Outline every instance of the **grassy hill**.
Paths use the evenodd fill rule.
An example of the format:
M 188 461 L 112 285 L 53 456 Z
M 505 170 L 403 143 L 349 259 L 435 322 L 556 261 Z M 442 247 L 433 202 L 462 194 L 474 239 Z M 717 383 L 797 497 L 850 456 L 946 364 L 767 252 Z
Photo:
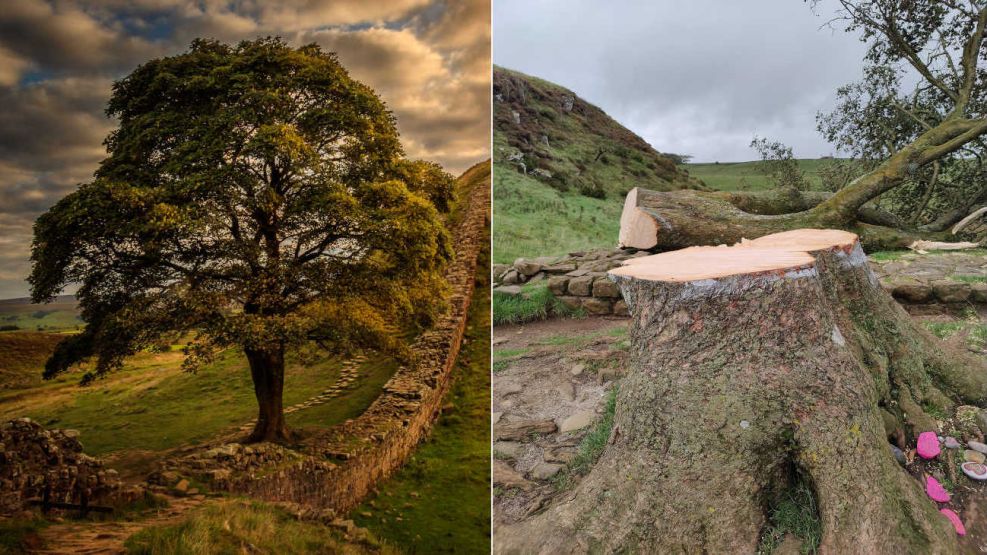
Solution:
M 41 371 L 46 360 L 54 350 L 56 344 L 63 338 L 62 334 L 28 331 L 10 331 L 0 333 L 0 381 L 0 391 L 7 389 L 18 389 L 41 385 Z
M 0 300 L 0 329 L 14 326 L 23 330 L 36 330 L 59 331 L 79 328 L 83 323 L 79 316 L 78 305 L 74 296 L 70 295 L 64 295 L 56 298 L 53 302 L 46 304 L 32 304 L 28 298 L 5 299 Z
M 770 189 L 774 186 L 772 180 L 766 170 L 765 163 L 761 161 L 751 161 L 749 162 L 703 163 L 695 163 L 679 166 L 691 175 L 701 180 L 712 189 L 727 191 L 758 191 Z M 829 164 L 833 164 L 833 159 L 799 159 L 798 163 L 810 184 L 812 189 L 823 190 L 822 181 L 819 174 L 820 170 Z
M 519 257 L 527 257 L 562 254 L 573 251 L 615 246 L 623 202 L 623 195 L 601 200 L 573 194 L 560 194 L 530 177 L 496 164 L 497 170 L 494 175 L 495 243 L 495 263 L 509 263 Z M 684 164 L 678 167 L 711 189 L 726 191 L 763 191 L 773 188 L 774 184 L 762 161 Z M 818 171 L 833 161 L 825 159 L 800 159 L 798 162 L 813 190 L 824 190 Z
M 494 98 L 493 123 L 494 168 L 494 262 L 509 262 L 520 256 L 563 254 L 568 251 L 613 243 L 624 194 L 635 185 L 660 190 L 702 188 L 703 184 L 598 108 L 586 102 L 567 89 L 541 79 L 495 66 L 493 80 Z

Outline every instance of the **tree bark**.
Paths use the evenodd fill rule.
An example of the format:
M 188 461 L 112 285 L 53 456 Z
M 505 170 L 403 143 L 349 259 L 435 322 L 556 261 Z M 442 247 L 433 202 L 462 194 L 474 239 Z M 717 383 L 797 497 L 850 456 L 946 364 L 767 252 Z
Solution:
M 919 169 L 957 150 L 987 132 L 987 119 L 964 119 L 956 113 L 900 149 L 874 170 L 856 179 L 847 186 L 811 208 L 796 212 L 770 215 L 744 211 L 722 195 L 688 191 L 674 191 L 662 193 L 635 188 L 628 193 L 621 219 L 619 245 L 633 248 L 667 250 L 689 246 L 733 243 L 782 231 L 804 228 L 829 228 L 853 231 L 859 235 L 868 249 L 903 247 L 918 239 L 949 240 L 946 234 L 925 234 L 920 236 L 913 232 L 863 223 L 858 215 L 867 203 L 902 183 Z
M 281 345 L 264 350 L 258 349 L 244 349 L 249 364 L 258 406 L 258 416 L 255 427 L 246 442 L 282 442 L 289 439 L 289 433 L 285 422 L 283 410 L 284 360 L 284 349 Z
M 803 197 L 802 202 L 814 207 L 799 212 L 787 213 L 777 211 L 796 204 L 769 195 L 755 200 L 753 196 L 685 190 L 662 192 L 634 188 L 627 195 L 620 222 L 619 245 L 623 247 L 663 251 L 693 246 L 730 244 L 788 230 L 807 228 L 831 228 L 847 230 L 858 234 L 868 250 L 902 248 L 919 239 L 948 240 L 948 235 L 940 233 L 919 234 L 887 226 L 898 222 L 885 212 L 869 206 L 860 207 L 852 220 L 844 221 L 819 208 L 829 201 L 822 199 L 820 194 Z
M 887 439 L 899 425 L 914 434 L 935 425 L 920 405 L 951 409 L 954 403 L 987 396 L 987 367 L 969 355 L 945 351 L 880 288 L 853 234 L 817 230 L 771 236 L 731 248 L 694 249 L 635 259 L 611 273 L 631 309 L 631 361 L 628 375 L 619 385 L 614 428 L 608 447 L 588 476 L 543 513 L 495 535 L 497 553 L 620 552 L 754 553 L 768 522 L 769 506 L 796 483 L 808 484 L 814 493 L 822 528 L 821 553 L 948 553 L 957 551 L 956 534 L 925 495 L 920 484 L 895 462 Z M 713 276 L 703 274 L 726 266 L 731 257 L 763 262 L 754 271 Z M 808 260 L 773 256 L 772 249 L 808 254 Z M 685 272 L 689 251 L 702 262 Z M 770 266 L 771 259 L 786 261 L 786 265 Z

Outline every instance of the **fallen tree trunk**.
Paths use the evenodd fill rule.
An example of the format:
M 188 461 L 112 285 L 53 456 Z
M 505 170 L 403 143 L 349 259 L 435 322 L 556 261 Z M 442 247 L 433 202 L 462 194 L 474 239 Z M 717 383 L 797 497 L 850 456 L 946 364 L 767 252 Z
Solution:
M 856 209 L 856 218 L 845 220 L 828 210 L 821 209 L 832 197 L 822 194 L 807 195 L 797 202 L 767 197 L 763 199 L 731 193 L 714 193 L 686 190 L 663 192 L 634 188 L 627 195 L 620 221 L 619 246 L 648 250 L 670 250 L 692 246 L 729 244 L 787 230 L 807 228 L 837 228 L 858 233 L 868 250 L 903 248 L 918 239 L 949 239 L 944 233 L 927 233 L 920 235 L 891 226 L 901 223 L 888 213 L 866 206 Z M 779 212 L 784 207 L 807 206 L 812 207 L 796 212 Z
M 955 533 L 916 481 L 895 462 L 887 439 L 933 429 L 936 423 L 921 407 L 950 411 L 955 403 L 982 400 L 987 394 L 987 367 L 967 354 L 947 352 L 881 289 L 854 234 L 830 230 L 802 230 L 768 236 L 733 247 L 699 247 L 634 259 L 611 272 L 631 310 L 631 366 L 618 391 L 614 430 L 604 454 L 585 478 L 545 512 L 495 535 L 495 550 L 500 553 L 643 552 L 755 553 L 773 503 L 799 483 L 813 491 L 822 528 L 821 553 L 948 553 L 957 551 Z
M 809 210 L 831 198 L 833 193 L 821 191 L 800 191 L 793 189 L 784 189 L 779 191 L 753 192 L 700 192 L 700 194 L 714 198 L 725 200 L 743 212 L 759 215 L 784 215 Z M 905 226 L 905 222 L 890 212 L 870 205 L 864 205 L 857 210 L 857 220 L 864 223 L 875 225 L 899 228 Z

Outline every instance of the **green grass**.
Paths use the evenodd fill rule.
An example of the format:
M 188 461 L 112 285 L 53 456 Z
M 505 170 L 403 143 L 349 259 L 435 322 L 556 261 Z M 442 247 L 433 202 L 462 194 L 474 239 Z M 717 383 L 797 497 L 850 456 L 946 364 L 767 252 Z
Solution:
M 924 322 L 925 327 L 935 336 L 941 339 L 946 339 L 964 328 L 964 323 L 960 322 Z
M 898 260 L 902 258 L 906 255 L 914 252 L 910 250 L 895 250 L 893 251 L 879 251 L 868 255 L 872 261 L 881 262 L 888 262 Z
M 623 199 L 613 195 L 605 199 L 590 198 L 573 191 L 562 193 L 535 179 L 521 174 L 506 165 L 496 163 L 494 169 L 493 211 L 494 263 L 510 263 L 520 257 L 545 256 L 560 256 L 571 252 L 616 245 Z
M 42 530 L 51 524 L 47 519 L 39 518 L 0 518 L 0 555 L 26 553 L 31 546 L 36 547 L 36 541 L 31 540 Z
M 566 489 L 570 487 L 575 476 L 587 473 L 603 452 L 613 428 L 617 391 L 617 387 L 615 386 L 609 391 L 602 417 L 596 421 L 591 429 L 581 440 L 575 456 L 566 468 L 553 478 L 553 483 L 557 489 Z
M 397 362 L 388 358 L 373 358 L 361 366 L 359 376 L 355 384 L 340 397 L 332 399 L 326 403 L 297 411 L 286 416 L 288 426 L 296 428 L 315 427 L 323 427 L 339 423 L 358 416 L 364 412 L 380 394 L 384 386 L 398 368 Z
M 987 282 L 987 276 L 981 275 L 954 275 L 950 277 L 952 280 L 967 283 L 983 283 Z
M 944 408 L 929 401 L 924 401 L 922 404 L 923 411 L 937 420 L 949 420 L 949 415 Z
M 490 449 L 489 407 L 490 399 L 490 322 L 488 273 L 489 257 L 483 256 L 476 277 L 484 283 L 476 291 L 470 311 L 465 343 L 453 371 L 454 382 L 445 400 L 453 406 L 440 416 L 428 440 L 418 447 L 410 461 L 388 480 L 378 485 L 378 493 L 353 510 L 350 517 L 390 544 L 402 546 L 408 553 L 488 553 L 490 542 L 490 499 L 489 495 Z
M 813 554 L 818 552 L 822 531 L 821 523 L 814 494 L 809 486 L 805 483 L 800 481 L 792 488 L 786 491 L 783 498 L 771 508 L 769 519 L 769 525 L 761 540 L 758 552 L 764 554 L 771 553 L 780 545 L 786 534 L 792 534 L 801 540 L 802 545 L 801 552 Z
M 615 247 L 617 239 L 624 195 L 636 183 L 627 183 L 616 189 L 604 199 L 586 197 L 576 191 L 560 192 L 540 181 L 520 173 L 506 163 L 498 162 L 494 165 L 493 209 L 494 263 L 511 263 L 518 257 L 559 256 L 569 252 Z M 711 189 L 729 191 L 762 191 L 771 189 L 773 185 L 761 162 L 754 162 L 711 164 L 690 164 L 679 166 L 692 176 L 700 179 Z M 798 160 L 813 187 L 819 190 L 822 186 L 817 172 L 828 160 Z M 509 148 L 499 133 L 495 133 L 495 147 Z
M 967 337 L 967 342 L 970 347 L 976 350 L 983 350 L 987 345 L 987 325 L 983 324 L 978 324 L 971 328 Z
M 511 295 L 494 290 L 492 298 L 494 325 L 515 324 L 546 319 L 550 317 L 578 317 L 583 315 L 582 311 L 569 309 L 550 292 L 545 281 L 532 284 L 524 284 L 520 295 Z
M 228 350 L 194 374 L 180 371 L 181 353 L 141 354 L 131 358 L 123 369 L 84 387 L 77 386 L 78 374 L 68 374 L 29 390 L 18 390 L 0 393 L 0 419 L 28 416 L 48 427 L 77 429 L 88 454 L 97 455 L 133 450 L 160 451 L 205 440 L 230 427 L 248 422 L 255 416 L 256 406 L 250 374 L 243 355 L 234 350 Z M 324 359 L 311 363 L 289 362 L 286 372 L 284 398 L 286 406 L 308 399 L 333 384 L 339 375 L 340 361 L 333 359 Z M 323 423 L 338 422 L 362 411 L 379 391 L 379 386 L 393 371 L 395 364 L 379 359 L 372 359 L 361 367 L 361 376 L 367 371 L 369 379 L 359 378 L 355 396 L 332 401 L 325 406 L 328 413 L 317 416 Z M 316 412 L 314 408 L 289 416 L 289 424 L 302 425 Z
M 530 352 L 531 348 L 520 348 L 518 349 L 498 349 L 492 351 L 492 357 L 493 361 L 492 366 L 492 370 L 494 373 L 499 372 L 507 368 L 512 360 Z
M 531 352 L 531 348 L 516 348 L 514 349 L 498 349 L 493 351 L 493 357 L 494 361 L 514 358 Z
M 370 538 L 367 545 L 348 543 L 341 538 L 340 533 L 324 525 L 297 520 L 284 511 L 266 504 L 231 498 L 204 506 L 177 524 L 145 528 L 128 539 L 125 544 L 128 553 L 153 555 L 180 554 L 196 555 L 254 553 L 301 554 L 314 553 L 364 553 L 377 552 L 378 542 Z M 383 546 L 382 553 L 398 553 L 392 548 Z
M 592 340 L 593 338 L 597 337 L 597 334 L 581 335 L 566 335 L 549 336 L 536 342 L 537 345 L 554 346 L 565 346 L 582 344 Z
M 764 163 L 760 161 L 748 162 L 698 163 L 685 164 L 678 167 L 688 171 L 689 175 L 701 180 L 712 189 L 727 191 L 762 191 L 771 189 L 776 186 L 770 176 L 766 171 Z M 833 161 L 818 159 L 798 159 L 799 166 L 804 171 L 812 189 L 817 190 L 823 190 L 822 181 L 819 175 L 819 169 Z

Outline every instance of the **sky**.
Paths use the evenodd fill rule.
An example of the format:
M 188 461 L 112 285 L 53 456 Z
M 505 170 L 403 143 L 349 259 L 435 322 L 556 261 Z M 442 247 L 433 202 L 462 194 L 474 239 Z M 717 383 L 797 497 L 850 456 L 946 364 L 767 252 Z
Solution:
M 0 298 L 26 297 L 32 223 L 45 210 L 88 179 L 106 154 L 102 141 L 116 125 L 103 114 L 113 83 L 149 59 L 184 52 L 195 37 L 213 38 L 232 43 L 277 34 L 296 46 L 314 42 L 337 54 L 351 75 L 374 88 L 394 112 L 407 156 L 437 161 L 455 175 L 489 156 L 490 62 L 490 0 L 89 0 L 4 0 L 0 12 L 0 277 Z
M 602 2 L 595 0 L 495 0 L 493 10 L 493 63 L 536 76 L 569 88 L 648 141 L 656 150 L 694 155 L 694 161 L 745 161 L 758 158 L 749 146 L 754 134 L 791 145 L 797 157 L 808 158 L 836 154 L 816 130 L 815 113 L 833 109 L 838 86 L 860 79 L 865 45 L 854 35 L 826 26 L 836 13 L 833 0 L 824 0 L 814 9 L 801 0 L 617 0 Z

